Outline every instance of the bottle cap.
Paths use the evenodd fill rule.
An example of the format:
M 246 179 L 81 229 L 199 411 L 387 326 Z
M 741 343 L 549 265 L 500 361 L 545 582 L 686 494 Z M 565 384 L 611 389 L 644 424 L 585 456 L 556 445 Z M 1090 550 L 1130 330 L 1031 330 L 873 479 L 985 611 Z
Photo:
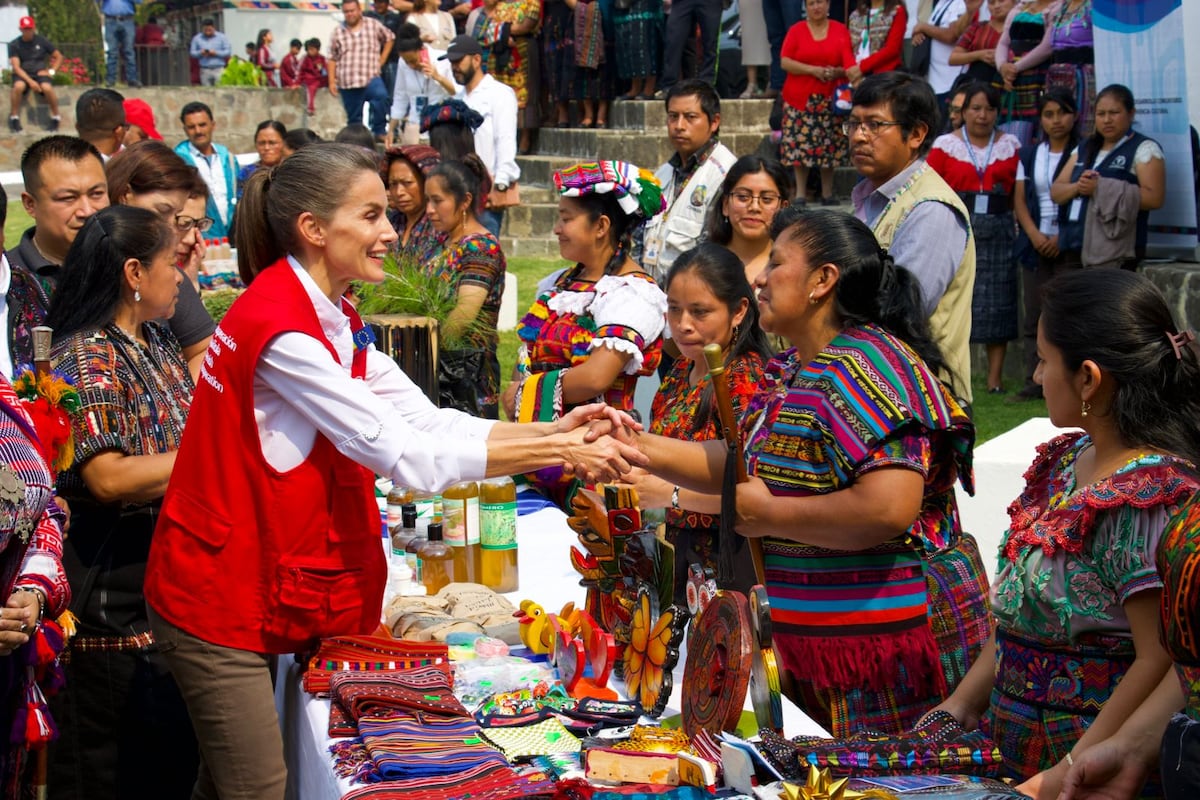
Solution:
M 417 511 L 415 504 L 404 504 L 401 507 L 402 528 L 407 529 L 416 529 Z
M 443 541 L 443 524 L 440 522 L 431 522 L 428 527 L 427 535 L 428 541 Z

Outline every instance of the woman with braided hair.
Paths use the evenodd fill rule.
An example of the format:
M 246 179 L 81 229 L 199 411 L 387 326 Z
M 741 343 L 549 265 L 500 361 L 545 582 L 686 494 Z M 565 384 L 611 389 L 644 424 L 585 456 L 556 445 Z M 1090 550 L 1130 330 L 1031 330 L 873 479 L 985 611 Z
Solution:
M 558 221 L 554 228 L 563 258 L 576 264 L 556 272 L 540 282 L 535 302 L 518 326 L 522 344 L 513 378 L 501 401 L 510 419 L 522 421 L 549 420 L 578 405 L 599 397 L 616 409 L 632 410 L 638 376 L 654 374 L 660 360 L 666 296 L 651 277 L 629 257 L 630 237 L 638 223 L 659 213 L 664 206 L 660 185 L 650 173 L 624 161 L 582 163 L 555 173 L 554 180 L 560 195 Z M 555 494 L 556 478 L 546 475 L 543 487 Z
M 989 633 L 982 565 L 972 539 L 961 531 L 953 486 L 959 481 L 970 492 L 973 425 L 937 375 L 944 362 L 920 312 L 916 279 L 880 249 L 870 229 L 849 215 L 825 209 L 781 214 L 769 264 L 755 279 L 761 327 L 793 345 L 767 364 L 764 377 L 741 418 L 741 436 L 749 480 L 736 485 L 736 533 L 761 539 L 775 645 L 792 699 L 837 738 L 865 730 L 896 733 L 909 728 L 960 680 Z M 633 436 L 651 463 L 646 469 L 685 490 L 714 494 L 722 485 L 727 445 L 719 441 L 685 441 L 642 433 Z M 732 552 L 737 540 L 720 542 L 721 553 Z

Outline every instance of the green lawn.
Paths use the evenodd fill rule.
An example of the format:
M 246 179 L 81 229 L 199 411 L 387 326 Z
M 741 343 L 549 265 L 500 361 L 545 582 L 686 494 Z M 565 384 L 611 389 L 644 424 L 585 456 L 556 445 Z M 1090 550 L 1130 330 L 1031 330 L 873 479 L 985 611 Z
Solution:
M 1012 404 L 1004 403 L 1004 396 L 989 395 L 981 379 L 974 384 L 974 406 L 978 445 L 1018 425 L 1031 417 L 1047 415 L 1045 404 L 1041 401 Z M 539 280 L 564 264 L 560 260 L 552 259 L 515 257 L 508 260 L 508 268 L 518 279 L 518 320 L 533 302 L 535 289 Z M 12 247 L 18 243 L 21 233 L 32 223 L 16 198 L 10 198 L 5 229 L 5 246 Z M 515 331 L 500 332 L 498 356 L 502 373 L 507 378 L 515 361 L 518 339 Z

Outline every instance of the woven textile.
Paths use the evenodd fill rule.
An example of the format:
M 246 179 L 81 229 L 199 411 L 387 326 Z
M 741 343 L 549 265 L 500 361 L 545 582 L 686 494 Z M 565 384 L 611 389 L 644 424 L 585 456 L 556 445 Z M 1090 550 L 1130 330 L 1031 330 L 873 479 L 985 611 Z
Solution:
M 1012 636 L 1002 628 L 997 631 L 997 667 L 995 684 L 985 725 L 1004 755 L 1006 769 L 1011 776 L 1025 778 L 1053 766 L 1065 757 L 1092 722 L 1132 662 L 1134 654 L 1131 640 L 1108 637 L 1088 645 L 1076 643 L 1064 650 L 1052 650 L 1030 641 Z
M 1013 245 L 1016 237 L 1016 224 L 1012 213 L 990 215 L 972 214 L 970 221 L 976 244 L 976 279 L 972 300 L 971 343 L 1000 343 L 1017 339 L 1018 299 L 1017 267 L 1012 258 Z
M 521 798 L 548 797 L 554 793 L 554 786 L 546 773 L 519 774 L 507 766 L 486 766 L 436 778 L 425 777 L 414 779 L 382 782 L 353 790 L 343 796 L 342 800 L 462 800 L 467 797 L 473 800 L 517 800 Z
M 976 541 L 970 533 L 963 533 L 956 547 L 941 552 L 928 559 L 925 573 L 929 598 L 929 622 L 936 640 L 948 692 L 953 690 L 969 669 L 993 630 L 988 598 L 988 576 Z
M 507 766 L 508 760 L 481 738 L 479 726 L 471 719 L 407 713 L 392 716 L 360 718 L 358 723 L 362 740 L 383 780 L 444 776 L 490 766 Z
M 1161 628 L 1163 643 L 1175 664 L 1184 692 L 1186 714 L 1193 720 L 1200 721 L 1200 581 L 1196 578 L 1200 570 L 1200 494 L 1196 494 L 1182 507 L 1169 523 L 1160 542 L 1157 557 L 1158 570 L 1163 579 L 1163 592 L 1161 606 Z
M 965 731 L 948 712 L 935 712 L 921 725 L 903 734 L 889 735 L 866 732 L 848 738 L 831 740 L 817 737 L 797 737 L 789 741 L 769 730 L 761 731 L 762 745 L 760 749 L 786 778 L 803 782 L 810 765 L 820 769 L 829 768 L 833 776 L 879 776 L 883 775 L 959 773 L 993 778 L 999 774 L 1002 760 L 998 748 L 981 731 Z
M 532 725 L 481 730 L 483 737 L 500 750 L 511 761 L 538 755 L 547 755 L 559 753 L 576 753 L 582 750 L 582 742 L 562 725 L 558 719 L 550 718 Z
M 307 693 L 323 696 L 329 693 L 331 677 L 337 672 L 350 671 L 362 672 L 384 670 L 394 671 L 423 666 L 439 666 L 449 678 L 450 668 L 446 645 L 439 643 L 422 643 L 406 641 L 380 636 L 343 636 L 323 639 L 316 653 L 309 659 L 303 678 L 303 688 Z
M 331 693 L 354 720 L 360 720 L 374 710 L 379 708 L 429 712 L 436 714 L 468 717 L 466 710 L 452 694 L 450 679 L 441 667 L 430 666 L 395 672 L 339 672 L 331 678 Z

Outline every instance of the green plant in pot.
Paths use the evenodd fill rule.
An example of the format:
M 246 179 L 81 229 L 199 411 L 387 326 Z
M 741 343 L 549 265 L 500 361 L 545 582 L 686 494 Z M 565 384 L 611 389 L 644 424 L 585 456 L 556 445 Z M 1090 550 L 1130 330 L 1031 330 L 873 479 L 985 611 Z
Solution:
M 437 393 L 439 406 L 456 408 L 475 415 L 498 418 L 497 398 L 487 387 L 498 383 L 499 367 L 496 355 L 496 331 L 477 319 L 460 326 L 447 323 L 458 302 L 456 286 L 427 270 L 411 258 L 389 254 L 384 263 L 385 279 L 379 284 L 361 284 L 356 286 L 357 308 L 362 315 L 404 314 L 419 315 L 433 319 L 438 325 Z

